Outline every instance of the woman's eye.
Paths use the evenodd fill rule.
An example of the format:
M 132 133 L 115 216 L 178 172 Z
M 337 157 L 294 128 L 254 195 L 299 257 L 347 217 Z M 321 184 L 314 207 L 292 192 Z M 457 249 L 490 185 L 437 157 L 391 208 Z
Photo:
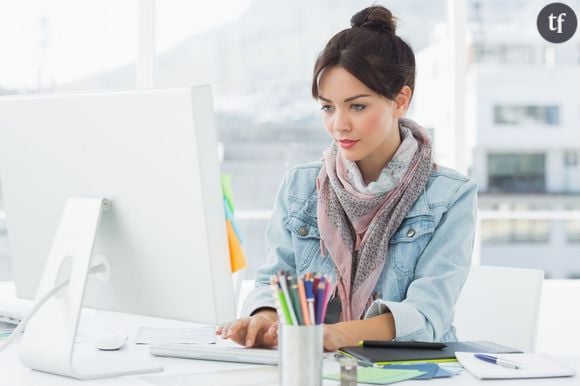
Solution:
M 365 105 L 359 104 L 352 104 L 351 107 L 356 111 L 361 111 L 365 109 L 366 107 Z
M 321 110 L 325 112 L 327 112 L 331 111 L 332 107 L 333 106 L 327 105 L 325 105 L 321 107 Z

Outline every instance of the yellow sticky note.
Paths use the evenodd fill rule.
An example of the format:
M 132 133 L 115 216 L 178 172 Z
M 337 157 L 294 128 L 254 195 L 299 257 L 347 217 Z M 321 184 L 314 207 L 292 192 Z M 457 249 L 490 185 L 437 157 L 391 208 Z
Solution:
M 230 260 L 232 273 L 247 267 L 247 262 L 246 257 L 240 244 L 238 237 L 237 237 L 233 227 L 231 221 L 227 220 L 226 223 L 229 249 L 230 253 Z

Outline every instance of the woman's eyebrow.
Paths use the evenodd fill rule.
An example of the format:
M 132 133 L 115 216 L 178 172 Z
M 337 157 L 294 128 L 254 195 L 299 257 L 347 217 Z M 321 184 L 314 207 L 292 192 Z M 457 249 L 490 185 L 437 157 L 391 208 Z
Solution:
M 361 97 L 370 97 L 370 95 L 366 94 L 358 94 L 360 95 L 353 96 L 345 99 L 344 102 L 348 102 Z M 332 102 L 332 101 L 326 98 L 325 98 L 321 95 L 319 95 L 318 98 L 324 101 L 328 102 Z

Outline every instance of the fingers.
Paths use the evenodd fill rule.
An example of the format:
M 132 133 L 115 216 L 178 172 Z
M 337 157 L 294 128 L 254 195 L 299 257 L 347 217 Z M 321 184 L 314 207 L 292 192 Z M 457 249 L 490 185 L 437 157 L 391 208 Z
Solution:
M 224 339 L 230 339 L 236 343 L 249 347 L 254 347 L 258 346 L 271 347 L 276 345 L 278 340 L 278 322 L 273 322 L 267 318 L 257 315 L 250 317 L 237 320 L 230 324 L 216 328 L 216 334 L 221 336 Z
M 279 324 L 279 322 L 277 321 L 271 325 L 267 332 L 269 334 L 275 336 L 277 336 L 278 332 Z
M 258 335 L 264 328 L 268 327 L 265 319 L 260 317 L 251 317 L 248 325 L 245 342 L 245 347 L 252 347 L 256 341 L 256 338 Z
M 221 337 L 224 339 L 230 339 L 239 344 L 243 345 L 245 342 L 246 331 L 250 318 L 243 318 L 222 327 L 221 332 Z
M 246 338 L 246 347 L 272 347 L 278 344 L 278 323 L 277 319 L 273 321 L 269 318 L 258 317 L 252 320 L 248 326 L 248 332 Z
M 263 340 L 263 345 L 267 347 L 277 346 L 278 344 L 278 321 L 270 326 L 265 334 L 264 333 Z
M 236 343 L 241 345 L 245 345 L 246 338 L 248 331 L 248 327 L 251 322 L 252 318 L 245 318 L 239 320 L 230 327 L 226 336 L 228 338 L 232 340 Z
M 221 326 L 216 329 L 216 334 L 221 335 L 222 338 L 225 339 L 227 335 L 229 329 L 232 324 L 233 323 L 229 323 L 222 326 Z

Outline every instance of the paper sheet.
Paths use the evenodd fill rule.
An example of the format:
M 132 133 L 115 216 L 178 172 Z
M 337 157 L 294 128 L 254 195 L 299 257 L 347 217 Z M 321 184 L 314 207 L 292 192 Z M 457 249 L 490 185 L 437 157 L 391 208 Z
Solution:
M 575 371 L 559 363 L 545 354 L 529 354 L 525 353 L 517 354 L 497 354 L 481 353 L 517 362 L 522 364 L 524 368 L 518 369 L 513 369 L 480 360 L 474 357 L 474 353 L 456 352 L 456 357 L 466 370 L 478 378 L 483 379 L 504 379 L 527 378 L 541 378 L 548 377 L 573 376 Z
M 235 210 L 233 200 L 232 178 L 232 174 L 222 174 L 221 176 L 222 190 L 224 198 L 226 199 L 229 210 L 233 213 Z
M 230 260 L 231 268 L 232 273 L 247 267 L 247 261 L 246 257 L 235 232 L 231 221 L 227 219 L 226 224 L 230 256 Z
M 165 328 L 141 326 L 138 331 L 136 340 L 136 344 L 166 344 L 170 343 L 189 344 L 201 344 L 216 343 L 215 327 L 196 327 L 174 328 Z
M 440 368 L 438 364 L 432 363 L 424 363 L 422 364 L 396 365 L 389 365 L 382 367 L 385 369 L 411 370 L 423 371 L 425 374 L 415 379 L 427 379 L 443 377 L 449 377 L 454 375 Z

